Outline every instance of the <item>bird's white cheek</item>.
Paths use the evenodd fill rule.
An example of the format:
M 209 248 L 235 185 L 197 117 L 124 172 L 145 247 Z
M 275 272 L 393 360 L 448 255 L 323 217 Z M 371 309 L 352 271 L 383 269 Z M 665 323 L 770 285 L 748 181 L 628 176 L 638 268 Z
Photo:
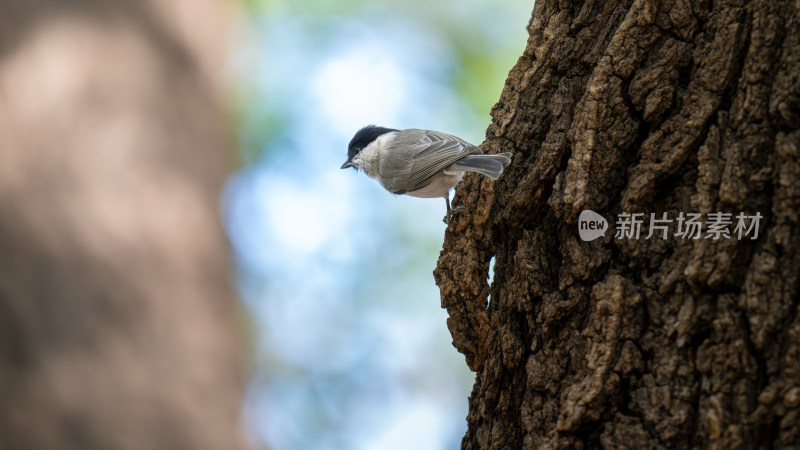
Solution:
M 376 166 L 373 161 L 361 159 L 355 164 L 358 169 L 362 171 L 367 175 L 372 178 L 376 178 L 377 174 Z

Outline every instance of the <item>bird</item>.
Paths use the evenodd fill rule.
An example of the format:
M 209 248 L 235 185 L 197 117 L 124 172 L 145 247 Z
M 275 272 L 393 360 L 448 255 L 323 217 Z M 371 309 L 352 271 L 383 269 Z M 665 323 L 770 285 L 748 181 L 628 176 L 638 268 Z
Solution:
M 450 208 L 449 190 L 460 182 L 466 172 L 476 172 L 496 181 L 512 160 L 512 153 L 484 154 L 481 148 L 455 136 L 437 131 L 418 129 L 396 129 L 373 125 L 367 125 L 356 132 L 348 146 L 348 157 L 340 169 L 353 168 L 378 181 L 388 192 L 422 198 L 445 198 L 447 211 L 443 221 L 448 224 L 455 213 L 465 208 Z

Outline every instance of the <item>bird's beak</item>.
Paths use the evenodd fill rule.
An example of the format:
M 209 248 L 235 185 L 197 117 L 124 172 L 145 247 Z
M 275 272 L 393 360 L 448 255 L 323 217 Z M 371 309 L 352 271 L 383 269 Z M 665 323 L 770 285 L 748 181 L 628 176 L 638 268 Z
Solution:
M 341 166 L 341 169 L 345 169 L 353 166 L 352 162 L 348 160 Z

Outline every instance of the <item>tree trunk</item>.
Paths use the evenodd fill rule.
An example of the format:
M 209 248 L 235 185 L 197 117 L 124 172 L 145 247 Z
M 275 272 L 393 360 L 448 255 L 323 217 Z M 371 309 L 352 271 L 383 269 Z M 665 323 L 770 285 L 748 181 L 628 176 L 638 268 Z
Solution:
M 230 145 L 217 96 L 225 49 L 225 3 L 190 1 L 18 0 L 0 2 L 0 327 L 0 446 L 3 450 L 116 449 L 240 449 L 245 445 L 238 425 L 244 377 L 237 324 L 237 304 L 228 275 L 227 244 L 219 222 L 218 196 L 230 162 Z
M 800 317 L 798 313 L 800 248 L 800 4 L 792 1 L 566 1 L 536 0 L 527 49 L 509 75 L 482 148 L 489 152 L 514 151 L 513 163 L 497 183 L 469 175 L 457 189 L 455 201 L 470 208 L 451 222 L 435 274 L 455 345 L 476 375 L 463 448 L 800 448 Z M 609 221 L 606 234 L 586 242 L 578 234 L 581 211 L 594 210 Z M 700 214 L 701 238 L 679 234 L 690 212 Z M 718 213 L 730 213 L 729 237 L 713 238 Z M 740 213 L 749 225 L 760 214 L 758 236 L 753 230 L 739 238 L 735 229 Z M 643 221 L 638 239 L 623 227 L 639 212 Z M 494 279 L 487 282 L 491 258 L 495 258 Z M 673 222 L 651 222 L 650 213 Z M 666 240 L 659 225 L 668 224 Z

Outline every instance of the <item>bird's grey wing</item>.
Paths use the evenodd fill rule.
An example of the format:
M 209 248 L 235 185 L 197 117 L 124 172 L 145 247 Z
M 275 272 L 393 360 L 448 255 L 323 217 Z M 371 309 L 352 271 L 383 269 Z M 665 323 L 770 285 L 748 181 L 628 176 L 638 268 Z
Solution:
M 439 132 L 426 130 L 407 130 L 406 140 L 396 141 L 392 152 L 393 158 L 383 159 L 379 168 L 379 172 L 385 187 L 392 192 L 397 193 L 411 192 L 427 185 L 435 174 L 468 155 L 482 153 L 481 149 L 455 136 Z

